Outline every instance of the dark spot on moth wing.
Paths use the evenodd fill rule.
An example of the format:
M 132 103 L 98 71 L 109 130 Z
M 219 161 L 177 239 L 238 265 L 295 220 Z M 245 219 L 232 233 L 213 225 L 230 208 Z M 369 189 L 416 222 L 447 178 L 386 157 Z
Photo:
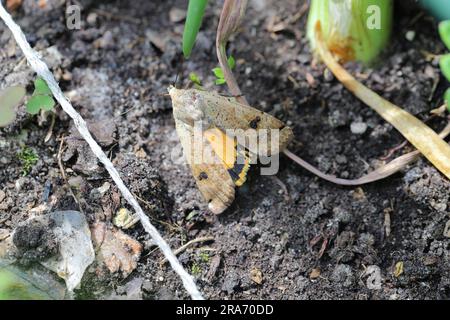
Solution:
M 258 116 L 256 117 L 252 120 L 249 123 L 250 128 L 255 129 L 259 128 L 258 127 L 258 124 L 261 120 L 262 119 Z
M 209 179 L 208 178 L 208 176 L 206 172 L 201 172 L 198 177 L 199 182 L 200 181 Z

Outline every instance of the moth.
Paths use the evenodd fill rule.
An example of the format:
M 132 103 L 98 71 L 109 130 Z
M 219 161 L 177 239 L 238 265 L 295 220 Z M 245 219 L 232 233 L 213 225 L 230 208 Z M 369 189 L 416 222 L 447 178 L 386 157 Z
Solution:
M 254 108 L 237 102 L 235 98 L 222 96 L 217 93 L 193 89 L 178 89 L 172 86 L 168 90 L 171 98 L 176 129 L 187 161 L 200 191 L 207 202 L 209 210 L 216 214 L 220 214 L 230 206 L 235 197 L 235 187 L 241 186 L 246 180 L 246 175 L 251 163 L 260 157 L 270 157 L 279 153 L 284 150 L 293 137 L 293 131 L 281 121 L 270 115 Z

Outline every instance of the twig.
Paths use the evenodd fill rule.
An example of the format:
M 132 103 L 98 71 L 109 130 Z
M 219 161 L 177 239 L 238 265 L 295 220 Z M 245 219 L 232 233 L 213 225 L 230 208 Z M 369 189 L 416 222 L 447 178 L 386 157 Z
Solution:
M 185 288 L 193 299 L 203 300 L 203 297 L 197 288 L 193 279 L 185 270 L 171 250 L 169 246 L 159 233 L 157 229 L 152 225 L 148 217 L 143 211 L 139 204 L 125 185 L 118 172 L 101 148 L 93 138 L 87 127 L 86 122 L 74 108 L 64 95 L 53 75 L 46 64 L 42 61 L 37 52 L 32 49 L 20 27 L 14 22 L 12 18 L 5 10 L 2 3 L 0 1 L 0 16 L 11 31 L 16 41 L 23 52 L 27 60 L 36 73 L 46 81 L 54 97 L 58 101 L 62 108 L 73 120 L 76 127 L 80 134 L 89 145 L 92 151 L 104 166 L 128 203 L 134 208 L 145 230 L 147 231 L 169 261 L 172 267 L 181 279 Z
M 51 123 L 47 133 L 44 139 L 44 142 L 48 142 L 52 136 L 53 132 L 53 130 L 55 123 L 56 119 L 56 115 L 55 112 L 51 112 Z
M 177 255 L 183 252 L 190 246 L 194 244 L 204 242 L 213 241 L 215 240 L 214 237 L 210 236 L 205 236 L 207 237 L 201 237 L 191 240 L 174 251 L 174 254 Z M 161 264 L 165 264 L 167 261 L 167 259 L 163 259 L 160 263 Z

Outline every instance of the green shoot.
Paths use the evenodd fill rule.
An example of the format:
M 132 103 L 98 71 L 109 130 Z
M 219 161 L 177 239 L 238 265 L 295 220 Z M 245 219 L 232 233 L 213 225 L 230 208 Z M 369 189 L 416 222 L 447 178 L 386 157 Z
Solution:
M 442 40 L 448 49 L 450 50 L 450 20 L 442 21 L 439 25 L 439 32 Z M 440 60 L 440 65 L 442 72 L 449 82 L 450 80 L 450 54 L 445 54 L 447 55 L 442 56 Z M 444 100 L 447 105 L 448 110 L 450 111 L 450 88 L 448 88 L 444 95 Z
M 24 176 L 28 175 L 32 168 L 37 162 L 39 159 L 38 155 L 30 148 L 28 147 L 24 147 L 20 153 L 18 155 L 18 159 L 21 161 L 22 165 L 22 175 Z
M 55 101 L 54 100 L 51 92 L 46 82 L 42 78 L 37 78 L 34 83 L 35 89 L 32 96 L 27 103 L 27 111 L 31 114 L 38 114 L 41 109 L 47 111 L 52 110 L 55 105 Z
M 222 85 L 226 83 L 223 70 L 219 67 L 217 67 L 212 70 L 214 74 L 216 77 L 215 84 L 218 85 Z M 231 56 L 227 59 L 228 65 L 232 71 L 234 69 L 236 64 L 233 56 Z
M 182 43 L 184 58 L 189 58 L 195 43 L 196 38 L 201 26 L 207 3 L 207 0 L 190 0 L 188 5 L 188 9 L 183 35 L 183 45 Z
M 448 49 L 450 50 L 450 20 L 448 20 L 441 22 L 439 25 L 439 32 L 442 40 Z
M 195 262 L 194 262 L 191 268 L 191 272 L 193 276 L 198 276 L 202 273 L 202 269 L 201 269 L 200 265 Z
M 205 263 L 208 263 L 210 261 L 210 257 L 208 253 L 203 251 L 203 253 L 202 251 L 199 255 L 200 260 Z
M 450 54 L 445 54 L 447 55 L 442 56 L 440 60 L 440 65 L 442 72 L 449 82 L 450 80 Z
M 19 104 L 22 100 L 26 92 L 24 88 L 19 86 L 9 87 L 4 89 L 0 91 L 0 127 L 3 127 L 13 122 L 16 116 L 16 112 L 15 109 Z
M 189 75 L 189 77 L 190 81 L 194 83 L 196 85 L 201 86 L 201 82 L 200 78 L 196 73 L 192 72 Z
M 314 33 L 317 24 L 319 21 L 322 27 L 323 38 L 328 48 L 338 59 L 345 61 L 361 61 L 365 63 L 369 63 L 374 60 L 385 47 L 389 41 L 392 26 L 393 8 L 393 0 L 312 0 L 308 19 L 307 34 L 313 50 L 317 50 L 317 45 Z

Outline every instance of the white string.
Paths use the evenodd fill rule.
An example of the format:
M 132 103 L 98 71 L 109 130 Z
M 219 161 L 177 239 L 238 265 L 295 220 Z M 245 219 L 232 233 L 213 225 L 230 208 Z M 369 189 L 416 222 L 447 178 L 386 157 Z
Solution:
M 0 0 L 0 16 L 12 33 L 16 41 L 20 47 L 29 63 L 36 73 L 46 81 L 55 98 L 59 103 L 64 111 L 72 118 L 76 127 L 81 135 L 89 145 L 92 151 L 104 166 L 129 204 L 134 208 L 144 228 L 150 235 L 161 250 L 172 267 L 182 280 L 184 286 L 193 299 L 198 300 L 204 300 L 196 286 L 192 278 L 184 269 L 168 245 L 151 222 L 129 190 L 125 185 L 114 166 L 99 146 L 92 137 L 83 118 L 77 112 L 66 98 L 48 67 L 40 58 L 37 52 L 32 49 L 21 29 L 14 21 L 4 8 Z

